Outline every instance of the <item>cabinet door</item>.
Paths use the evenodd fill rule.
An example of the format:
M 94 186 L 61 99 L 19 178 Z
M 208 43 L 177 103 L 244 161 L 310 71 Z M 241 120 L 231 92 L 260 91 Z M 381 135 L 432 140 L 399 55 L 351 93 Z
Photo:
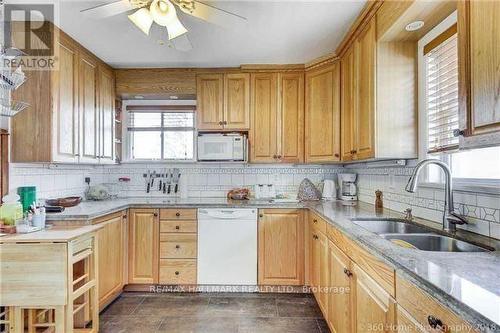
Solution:
M 277 113 L 278 109 L 277 100 L 278 87 L 277 74 L 273 73 L 259 73 L 251 75 L 251 102 L 252 126 L 250 141 L 251 162 L 257 163 L 276 162 L 277 158 L 277 136 L 276 132 L 277 126 Z
M 98 73 L 96 61 L 92 57 L 80 52 L 79 59 L 79 98 L 80 106 L 79 110 L 80 116 L 80 150 L 81 152 L 80 161 L 87 163 L 96 163 L 98 160 L 98 130 L 99 120 L 98 116 L 96 92 L 97 74 Z
M 311 285 L 313 288 L 313 292 L 317 300 L 319 297 L 318 290 L 320 283 L 320 261 L 321 245 L 319 241 L 318 231 L 314 230 L 314 228 L 310 227 L 311 232 L 311 236 L 310 240 L 311 242 L 311 259 L 310 263 Z
M 355 147 L 354 129 L 355 97 L 356 82 L 355 67 L 355 56 L 354 47 L 351 47 L 342 58 L 341 63 L 342 96 L 341 121 L 342 144 L 341 151 L 341 155 L 342 161 L 348 161 L 353 160 Z
M 222 129 L 224 124 L 223 100 L 224 94 L 224 75 L 220 74 L 201 74 L 196 77 L 196 96 L 197 102 L 196 106 L 197 118 L 197 124 L 198 129 L 206 130 L 217 129 Z
M 319 249 L 319 287 L 320 287 L 318 303 L 322 311 L 325 318 L 327 318 L 328 310 L 328 302 L 329 274 L 329 243 L 328 239 L 326 235 L 320 232 L 318 233 Z
M 53 126 L 53 153 L 52 160 L 59 162 L 70 162 L 74 163 L 78 162 L 79 146 L 79 127 L 78 104 L 78 58 L 76 45 L 67 39 L 64 35 L 60 35 L 58 42 L 59 52 L 59 71 L 53 74 L 54 82 L 53 100 L 54 106 L 53 117 L 54 121 Z
M 355 126 L 355 158 L 359 160 L 371 158 L 375 157 L 374 134 L 375 100 L 375 68 L 376 46 L 376 29 L 375 20 L 373 20 L 362 33 L 355 44 L 355 51 L 356 63 L 355 67 L 357 78 L 356 97 L 354 118 Z
M 366 273 L 354 263 L 352 263 L 352 289 L 351 294 L 353 305 L 354 313 L 352 314 L 353 318 L 354 332 L 363 333 L 372 331 L 383 332 L 393 332 L 396 321 L 396 307 L 394 299 Z
M 332 332 L 336 333 L 351 332 L 351 307 L 350 284 L 350 279 L 348 273 L 350 269 L 350 259 L 336 246 L 331 242 L 329 242 L 329 286 L 334 289 L 329 291 L 328 298 L 328 314 L 327 321 Z
M 159 226 L 158 211 L 153 209 L 131 209 L 129 216 L 129 261 L 128 265 L 129 273 L 129 283 L 133 284 L 150 283 L 158 283 L 159 255 Z
M 100 67 L 99 72 L 98 90 L 99 94 L 99 118 L 100 122 L 99 131 L 99 158 L 101 163 L 114 163 L 114 105 L 115 99 L 114 90 L 114 75 L 112 71 Z
M 398 333 L 427 333 L 423 326 L 418 323 L 415 318 L 412 317 L 408 312 L 398 305 L 397 308 L 397 325 Z
M 233 74 L 228 74 L 224 75 L 224 129 L 250 129 L 250 78 L 249 74 L 243 73 L 235 73 Z
M 340 160 L 340 126 L 339 71 L 338 64 L 334 64 L 306 73 L 306 118 L 305 141 L 305 162 L 328 162 Z
M 304 285 L 304 234 L 303 211 L 295 209 L 266 209 L 260 211 L 258 229 L 258 285 Z
M 99 289 L 98 287 L 99 297 L 99 308 L 101 310 L 111 302 L 121 292 L 125 282 L 124 270 L 126 257 L 124 245 L 125 247 L 127 233 L 126 228 L 126 220 L 121 212 L 105 220 L 98 223 L 103 224 L 103 228 L 97 232 L 98 247 Z
M 280 75 L 279 83 L 280 87 L 280 106 L 278 132 L 278 158 L 280 162 L 289 163 L 299 163 L 304 161 L 304 73 L 287 73 Z
M 224 113 L 223 110 L 223 99 L 224 79 L 223 74 L 201 74 L 197 76 L 197 128 L 202 130 L 221 129 L 223 128 Z
M 472 148 L 476 146 L 484 146 L 500 143 L 500 38 L 498 32 L 500 28 L 500 3 L 496 1 L 460 1 L 459 6 L 458 35 L 459 41 L 460 97 L 461 129 L 467 129 L 466 136 L 473 136 L 465 139 L 465 146 Z M 485 136 L 474 138 L 475 135 L 490 134 Z

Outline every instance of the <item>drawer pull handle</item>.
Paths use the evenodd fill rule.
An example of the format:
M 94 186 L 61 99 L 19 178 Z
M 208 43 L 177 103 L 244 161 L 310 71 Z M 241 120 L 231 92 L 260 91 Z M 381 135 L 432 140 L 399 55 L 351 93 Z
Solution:
M 180 217 L 181 214 L 178 212 L 176 213 L 176 217 Z
M 351 271 L 346 268 L 344 268 L 344 273 L 349 277 L 351 277 L 353 275 Z
M 175 271 L 175 275 L 179 275 L 181 273 L 179 271 Z
M 443 331 L 444 333 L 445 329 L 444 331 L 445 328 L 441 320 L 431 315 L 427 316 L 428 322 L 431 328 L 435 329 L 439 329 Z
M 176 249 L 180 249 L 180 245 L 176 245 L 176 247 L 175 245 Z
M 176 225 L 178 226 L 175 226 L 176 231 L 177 230 L 180 230 L 180 226 Z

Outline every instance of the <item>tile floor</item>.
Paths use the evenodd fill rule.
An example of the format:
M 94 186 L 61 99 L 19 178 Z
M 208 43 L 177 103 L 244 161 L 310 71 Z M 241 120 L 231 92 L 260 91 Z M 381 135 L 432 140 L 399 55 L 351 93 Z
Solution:
M 309 294 L 266 294 L 230 293 L 176 293 L 154 294 L 132 293 L 125 293 L 102 312 L 100 318 L 101 332 L 111 332 L 115 333 L 136 332 L 202 333 L 267 333 L 303 333 L 319 333 L 330 332 L 318 306 L 313 296 Z

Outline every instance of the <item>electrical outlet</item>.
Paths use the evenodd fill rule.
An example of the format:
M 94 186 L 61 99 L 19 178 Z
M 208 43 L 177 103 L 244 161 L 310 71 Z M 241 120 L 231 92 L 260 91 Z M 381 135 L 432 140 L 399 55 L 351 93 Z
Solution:
M 91 179 L 90 177 L 85 177 L 84 181 L 85 181 L 86 184 L 90 185 Z

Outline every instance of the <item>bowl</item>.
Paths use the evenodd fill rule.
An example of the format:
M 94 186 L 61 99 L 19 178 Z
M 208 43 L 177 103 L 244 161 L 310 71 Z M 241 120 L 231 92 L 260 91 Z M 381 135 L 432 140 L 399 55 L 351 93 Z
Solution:
M 49 206 L 53 206 L 72 207 L 76 206 L 82 201 L 82 197 L 64 197 L 66 198 L 48 199 L 44 202 Z

